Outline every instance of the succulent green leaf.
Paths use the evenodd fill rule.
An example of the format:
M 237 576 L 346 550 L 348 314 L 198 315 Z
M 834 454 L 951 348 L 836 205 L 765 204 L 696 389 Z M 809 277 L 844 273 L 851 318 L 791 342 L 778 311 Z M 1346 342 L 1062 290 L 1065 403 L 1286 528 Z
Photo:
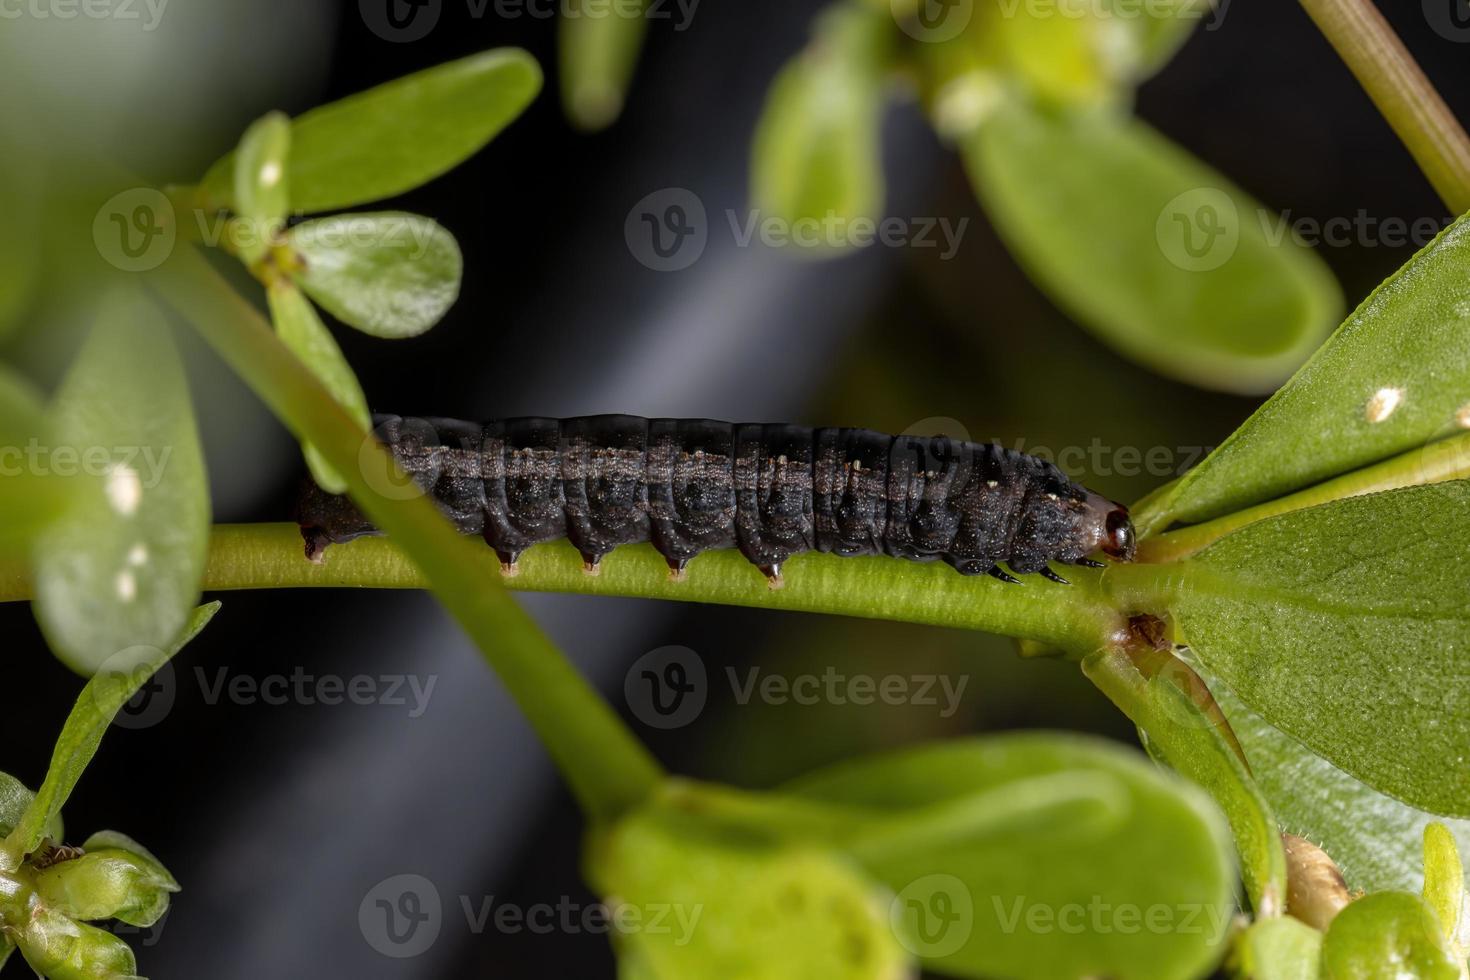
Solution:
M 620 821 L 596 843 L 590 875 L 609 906 L 621 976 L 663 980 L 739 977 L 790 980 L 819 976 L 843 980 L 891 980 L 908 975 L 909 957 L 891 931 L 886 891 L 847 860 L 823 848 L 741 832 L 671 802 L 657 800 Z
M 437 66 L 312 110 L 291 121 L 290 212 L 317 213 L 357 206 L 404 193 L 446 172 L 479 150 L 520 114 L 540 90 L 543 75 L 533 57 L 520 49 L 499 48 Z M 222 206 L 237 206 L 233 192 L 233 153 L 213 165 L 203 183 L 208 198 Z
M 90 673 L 134 647 L 166 648 L 184 628 L 198 599 L 208 540 L 210 513 L 206 475 L 184 372 L 163 314 L 140 293 L 118 289 L 102 302 L 99 320 L 68 373 L 52 405 L 48 424 L 51 470 L 75 484 L 66 512 L 36 534 L 32 548 L 37 617 L 56 655 L 79 672 Z
M 1285 831 L 1319 844 L 1338 866 L 1352 891 L 1419 890 L 1423 884 L 1422 841 L 1426 828 L 1436 817 L 1381 793 L 1333 765 L 1264 720 L 1242 702 L 1222 679 L 1214 676 L 1196 659 L 1191 662 L 1204 676 L 1250 760 L 1257 785 L 1270 802 Z M 1470 847 L 1470 820 L 1444 820 L 1462 846 Z
M 268 250 L 272 239 L 284 225 L 290 210 L 289 183 L 290 119 L 282 113 L 272 112 L 258 120 L 247 129 L 235 154 L 234 181 L 235 210 L 250 232 L 241 241 L 241 258 L 249 265 L 254 265 Z
M 430 219 L 401 212 L 347 214 L 305 222 L 292 228 L 286 239 L 303 265 L 293 273 L 297 283 L 320 305 L 344 323 L 378 337 L 393 339 L 413 337 L 429 329 L 441 319 L 458 296 L 463 269 L 462 255 L 453 235 Z
M 1299 372 L 1198 466 L 1136 515 L 1143 530 L 1161 529 L 1173 521 L 1196 522 L 1227 513 L 1420 446 L 1457 429 L 1470 401 L 1470 282 L 1463 273 L 1470 260 L 1470 218 L 1461 217 L 1368 296 Z
M 122 939 L 96 927 L 75 921 L 61 912 L 41 906 L 34 910 L 19 937 L 18 945 L 25 960 L 37 974 L 51 980 L 136 980 L 136 962 L 132 951 Z
M 1452 941 L 1459 934 L 1465 891 L 1465 873 L 1454 834 L 1443 823 L 1435 822 L 1426 826 L 1424 834 L 1424 878 L 1423 899 L 1436 917 L 1442 933 Z
M 1002 235 L 1028 273 L 1071 316 L 1125 355 L 1162 373 L 1206 387 L 1239 392 L 1269 391 L 1306 359 L 1341 313 L 1341 293 L 1325 265 L 1275 223 L 1276 217 L 1220 175 L 1142 123 L 1110 113 L 1048 113 L 1017 101 L 997 110 L 965 140 L 963 149 L 971 180 Z
M 1417 895 L 1401 892 L 1380 892 L 1353 901 L 1333 919 L 1322 946 L 1322 977 L 1326 980 L 1456 980 L 1462 976 L 1461 967 L 1453 961 L 1432 912 Z
M 1234 872 L 1227 833 L 1218 812 L 1200 792 L 1131 751 L 1097 740 L 1058 734 L 1024 734 L 952 742 L 841 764 L 795 782 L 786 791 L 809 801 L 858 808 L 870 818 L 928 809 L 988 790 L 1000 791 L 1054 774 L 1088 774 L 1109 779 L 1126 802 L 1118 819 L 1018 821 L 970 838 L 919 832 L 909 846 L 854 852 L 865 867 L 898 895 L 891 909 L 901 935 L 928 968 L 948 975 L 1053 978 L 1063 976 L 1195 977 L 1218 961 L 1234 911 Z
M 1149 652 L 1138 663 L 1122 649 L 1108 648 L 1084 658 L 1082 666 L 1087 676 L 1137 724 L 1150 755 L 1209 792 L 1229 820 L 1247 891 L 1257 918 L 1276 916 L 1284 909 L 1286 890 L 1286 860 L 1277 819 L 1242 758 L 1239 746 L 1205 682 L 1183 661 L 1167 652 Z
M 8 774 L 0 772 L 0 837 L 7 836 L 20 821 L 36 795 L 19 780 Z M 54 840 L 63 840 L 63 827 L 59 810 L 44 830 L 46 836 Z
M 48 771 L 40 789 L 17 825 L 5 839 L 2 852 L 12 859 L 33 852 L 47 835 L 52 819 L 61 809 L 92 758 L 114 716 L 140 689 L 157 670 L 199 633 L 219 609 L 220 603 L 213 602 L 198 608 L 181 634 L 163 649 L 133 648 L 127 660 L 114 660 L 88 681 L 71 712 L 56 743 Z
M 19 780 L 8 774 L 0 772 L 0 833 L 8 834 L 19 821 L 25 810 L 34 798 L 34 793 Z
M 852 6 L 831 9 L 821 18 L 813 44 L 780 72 L 771 87 L 753 142 L 751 201 L 762 219 L 777 218 L 791 228 L 791 242 L 811 254 L 832 253 L 870 240 L 882 215 L 884 185 L 879 137 L 884 98 L 881 74 L 885 60 L 887 28 L 872 11 Z
M 647 30 L 646 0 L 636 16 L 629 16 L 624 4 L 601 4 L 593 0 L 582 0 L 568 6 L 559 21 L 558 36 L 562 99 L 565 110 L 572 122 L 583 129 L 596 130 L 610 125 L 620 114 Z
M 370 415 L 364 392 L 336 342 L 312 305 L 295 285 L 288 281 L 274 281 L 268 285 L 267 296 L 273 322 L 282 341 L 311 369 L 340 405 L 365 429 L 370 428 Z M 323 459 L 315 447 L 304 443 L 303 451 L 313 477 L 322 488 L 332 493 L 343 493 L 348 485 Z
M 1004 4 L 996 4 L 982 29 L 994 37 L 1001 64 L 1042 102 L 1058 106 L 1096 106 L 1114 103 L 1138 71 L 1140 39 L 1137 26 L 1128 19 L 1108 15 L 1103 5 L 1086 0 L 1058 0 L 1052 5 L 1020 4 L 1008 11 Z
M 104 830 L 93 833 L 83 844 L 83 850 L 90 851 L 106 849 L 125 852 L 132 856 L 149 875 L 159 881 L 160 885 L 172 891 L 180 891 L 178 882 L 153 853 L 129 836 L 116 831 Z
M 1320 965 L 1323 933 L 1294 918 L 1281 916 L 1255 922 L 1238 937 L 1232 960 L 1233 975 L 1250 980 L 1321 980 Z
M 155 859 L 124 849 L 88 844 L 85 855 L 53 865 L 35 874 L 36 893 L 50 906 L 75 919 L 93 921 L 111 918 L 142 928 L 151 927 L 167 912 L 171 893 L 179 891 L 178 884 Z
M 1470 679 L 1461 656 L 1470 640 L 1470 482 L 1454 481 L 1341 500 L 1254 523 L 1228 536 L 1183 565 L 1136 567 L 1139 578 L 1167 568 L 1174 579 L 1170 602 L 1181 640 L 1251 708 L 1323 757 L 1382 792 L 1436 814 L 1470 816 L 1470 728 L 1461 721 L 1470 714 Z

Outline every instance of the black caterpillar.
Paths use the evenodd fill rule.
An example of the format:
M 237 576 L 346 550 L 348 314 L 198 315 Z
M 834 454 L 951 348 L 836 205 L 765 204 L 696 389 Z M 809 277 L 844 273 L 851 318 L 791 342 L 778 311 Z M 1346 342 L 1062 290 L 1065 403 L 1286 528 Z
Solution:
M 482 423 L 378 416 L 374 429 L 402 467 L 464 534 L 482 534 L 511 575 L 523 550 L 536 543 L 568 537 L 594 575 L 603 556 L 623 543 L 652 542 L 678 578 L 691 558 L 708 549 L 736 547 L 779 588 L 782 563 L 793 554 L 813 550 L 843 555 L 882 554 L 917 561 L 944 560 L 965 575 L 985 573 L 1010 583 L 1019 581 L 1000 567 L 1002 560 L 1017 574 L 1036 573 L 1065 584 L 1048 562 L 1102 567 L 1087 557 L 1097 551 L 1126 562 L 1135 556 L 1134 532 L 1126 508 L 1074 483 L 1048 461 L 1000 447 L 935 437 L 891 436 L 867 430 L 606 415 L 564 419 L 528 417 Z M 347 497 L 330 495 L 310 483 L 300 500 L 297 514 L 310 560 L 319 560 L 327 545 L 377 532 Z

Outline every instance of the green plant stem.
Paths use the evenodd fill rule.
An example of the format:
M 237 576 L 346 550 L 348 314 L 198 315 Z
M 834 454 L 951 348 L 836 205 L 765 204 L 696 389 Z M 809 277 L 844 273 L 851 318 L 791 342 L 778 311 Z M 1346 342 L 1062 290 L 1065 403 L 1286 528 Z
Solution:
M 472 545 L 455 532 L 426 497 L 390 500 L 374 491 L 364 473 L 396 470 L 384 449 L 356 424 L 308 369 L 281 343 L 265 320 L 217 274 L 194 248 L 182 245 L 147 280 L 161 298 L 188 321 L 299 438 L 311 442 L 348 483 L 354 501 L 402 546 L 401 566 L 414 565 L 422 572 L 422 579 L 472 637 L 530 721 L 593 822 L 609 821 L 648 798 L 664 775 L 648 751 L 512 599 Z M 247 560 L 238 535 L 225 536 L 237 549 L 215 550 L 214 569 L 260 568 Z M 283 566 L 286 555 L 283 538 L 276 536 Z M 297 550 L 295 564 L 309 565 Z M 231 553 L 245 565 L 230 562 Z
M 1152 754 L 1207 791 L 1226 815 L 1239 853 L 1243 880 L 1257 918 L 1274 917 L 1284 912 L 1287 872 L 1278 823 L 1266 799 L 1252 777 L 1247 759 L 1227 719 L 1204 682 L 1189 666 L 1168 650 L 1156 650 L 1139 643 L 1097 650 L 1082 660 L 1083 673 L 1143 732 Z
M 684 581 L 672 581 L 663 559 L 649 546 L 622 547 L 605 558 L 596 577 L 583 572 L 581 556 L 565 541 L 533 547 L 520 558 L 518 575 L 503 581 L 510 589 L 692 601 L 838 614 L 982 630 L 1028 638 L 1084 654 L 1123 635 L 1127 622 L 1101 595 L 1099 574 L 1068 570 L 1074 585 L 1060 586 L 1038 579 L 1018 587 L 987 578 L 965 577 L 940 564 L 923 565 L 884 558 L 844 558 L 814 554 L 796 556 L 786 566 L 785 588 L 771 591 L 762 575 L 735 551 L 709 552 L 693 560 Z M 292 524 L 221 525 L 215 528 L 203 582 L 204 591 L 308 587 L 427 588 L 431 582 L 402 549 L 385 538 L 365 538 L 328 548 L 321 565 L 306 561 L 298 528 Z M 0 562 L 0 601 L 22 600 L 32 595 L 22 562 Z M 502 578 L 494 551 L 464 539 L 474 581 Z
M 1446 204 L 1457 215 L 1470 211 L 1470 139 L 1377 8 L 1371 0 L 1301 0 L 1302 5 L 1359 81 Z
M 1138 549 L 1138 561 L 1150 563 L 1171 562 L 1191 556 L 1226 535 L 1256 521 L 1345 498 L 1410 486 L 1429 484 L 1470 477 L 1470 433 L 1435 442 L 1368 467 L 1351 472 L 1289 495 L 1210 521 L 1143 540 Z

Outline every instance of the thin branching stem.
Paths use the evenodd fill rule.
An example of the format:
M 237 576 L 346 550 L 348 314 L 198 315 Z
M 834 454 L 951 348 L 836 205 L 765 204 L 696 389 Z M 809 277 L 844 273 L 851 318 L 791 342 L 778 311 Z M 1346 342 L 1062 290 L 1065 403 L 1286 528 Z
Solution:
M 1257 521 L 1345 498 L 1406 487 L 1470 478 L 1470 435 L 1461 435 L 1432 443 L 1365 468 L 1347 473 L 1303 490 L 1209 521 L 1146 539 L 1140 543 L 1138 557 L 1143 562 L 1170 562 L 1189 557 L 1228 534 Z
M 1372 0 L 1300 0 L 1305 9 L 1342 58 L 1413 157 L 1446 205 L 1457 215 L 1470 211 L 1470 139 Z
M 772 591 L 760 573 L 735 551 L 709 552 L 693 560 L 684 579 L 673 581 L 662 558 L 649 546 L 623 547 L 606 556 L 596 576 L 585 573 L 580 555 L 568 543 L 560 542 L 532 547 L 519 559 L 517 576 L 503 580 L 510 589 L 689 601 L 846 615 L 981 630 L 1026 638 L 1082 654 L 1114 641 L 1127 629 L 1125 620 L 1101 590 L 1102 575 L 1082 569 L 1069 570 L 1072 586 L 1055 585 L 1037 577 L 1023 585 L 1008 585 L 986 577 L 964 577 L 942 564 L 919 564 L 886 558 L 845 558 L 816 554 L 798 555 L 788 562 L 784 588 Z M 308 562 L 295 524 L 220 525 L 214 529 L 203 584 L 204 591 L 319 587 L 423 589 L 431 584 L 402 548 L 385 538 L 368 538 L 329 547 L 321 564 Z M 32 593 L 22 563 L 0 563 L 0 601 L 28 599 Z M 496 553 L 476 541 L 465 541 L 474 561 L 473 580 L 501 579 Z

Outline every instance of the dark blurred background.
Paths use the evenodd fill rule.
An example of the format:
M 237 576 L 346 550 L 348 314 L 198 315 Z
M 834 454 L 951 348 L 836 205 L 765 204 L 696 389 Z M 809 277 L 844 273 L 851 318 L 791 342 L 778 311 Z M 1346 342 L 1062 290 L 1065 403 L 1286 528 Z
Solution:
M 456 234 L 466 255 L 463 296 L 445 321 L 421 340 L 391 343 L 337 330 L 376 411 L 473 417 L 610 412 L 963 431 L 1019 448 L 1168 447 L 1179 461 L 1225 437 L 1255 403 L 1171 383 L 1123 360 L 1058 313 L 1025 279 L 978 209 L 956 156 L 938 142 L 913 105 L 896 105 L 885 127 L 889 214 L 970 219 L 957 255 L 945 262 L 932 250 L 874 248 L 828 263 L 735 245 L 723 213 L 744 207 L 752 130 L 770 77 L 804 42 L 819 0 L 704 0 L 686 31 L 654 23 L 622 120 L 605 132 L 584 136 L 567 125 L 556 96 L 554 22 L 446 0 L 437 27 L 411 44 L 386 41 L 367 28 L 358 8 L 282 0 L 238 5 L 173 0 L 131 101 L 104 90 L 107 66 L 87 54 L 51 67 L 89 97 L 75 109 L 129 120 L 121 156 L 156 180 L 191 180 L 264 110 L 295 112 L 439 62 L 497 45 L 524 45 L 547 67 L 548 86 L 528 114 L 466 165 L 392 205 L 434 217 Z M 143 973 L 156 977 L 291 977 L 612 976 L 607 937 L 589 932 L 475 931 L 464 907 L 594 904 L 578 873 L 581 820 L 544 754 L 486 665 L 429 596 L 416 593 L 284 592 L 223 595 L 223 612 L 106 742 L 65 812 L 74 839 L 108 826 L 139 837 L 185 884 L 166 922 L 133 941 Z M 525 596 L 526 605 L 676 771 L 758 788 L 841 758 L 925 740 L 1000 729 L 1064 726 L 1132 741 L 1129 725 L 1067 662 L 1019 659 L 1010 640 L 945 630 L 738 609 L 573 597 Z M 1442 206 L 1350 76 L 1295 3 L 1233 3 L 1216 30 L 1200 31 L 1139 97 L 1140 115 L 1270 205 L 1299 218 L 1445 218 Z M 189 351 L 220 521 L 283 521 L 303 470 L 295 444 L 197 341 Z M 27 607 L 0 607 L 9 665 L 0 700 L 4 731 L 37 737 L 3 766 L 35 785 L 79 681 L 48 654 Z M 935 676 L 964 692 L 955 705 L 740 704 L 726 668 L 738 675 Z M 658 273 L 639 263 L 624 241 L 624 219 L 641 197 L 674 186 L 697 193 L 712 220 L 708 249 L 688 270 Z M 649 728 L 624 703 L 623 677 L 639 656 L 670 644 L 694 650 L 710 677 L 707 707 L 684 728 Z M 428 879 L 444 906 L 439 937 L 424 954 L 401 960 L 380 955 L 359 926 L 358 908 L 378 883 L 404 873 Z M 1435 33 L 1417 2 L 1385 11 L 1462 119 L 1470 108 L 1468 44 Z M 228 690 L 296 676 L 371 679 L 374 703 L 329 705 L 290 695 L 282 705 Z M 1413 251 L 1369 243 L 1321 249 L 1354 304 Z M 1165 478 L 1105 468 L 1073 473 L 1116 499 L 1134 500 Z M 64 365 L 45 343 L 23 339 L 10 354 L 51 380 Z M 17 956 L 6 976 L 28 973 Z

